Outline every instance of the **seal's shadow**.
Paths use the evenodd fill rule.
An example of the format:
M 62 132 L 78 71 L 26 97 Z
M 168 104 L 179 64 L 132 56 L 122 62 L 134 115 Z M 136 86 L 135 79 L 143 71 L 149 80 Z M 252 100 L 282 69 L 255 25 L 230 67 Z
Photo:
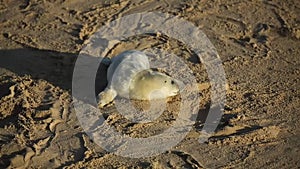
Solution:
M 68 53 L 60 52 L 49 50 L 43 50 L 31 48 L 21 48 L 23 49 L 0 50 L 0 76 L 8 74 L 8 70 L 20 76 L 28 75 L 35 79 L 42 79 L 47 81 L 55 86 L 57 86 L 65 90 L 71 91 L 72 87 L 72 80 L 73 72 L 75 64 L 78 54 L 74 53 Z M 106 75 L 107 66 L 101 63 L 97 72 L 97 76 L 95 80 L 95 95 L 104 90 L 107 84 Z M 100 58 L 90 56 L 86 56 L 88 60 L 96 62 Z
M 6 69 L 20 76 L 28 75 L 35 79 L 43 79 L 49 82 L 54 85 L 66 90 L 70 90 L 72 85 L 72 74 L 77 55 L 73 53 L 66 53 L 48 50 L 42 50 L 30 48 L 21 48 L 23 49 L 0 50 L 0 68 L 5 68 L 1 70 L 0 75 L 4 75 L 7 71 L 3 70 Z
M 107 70 L 109 66 L 105 64 L 104 64 L 101 62 L 99 66 L 96 74 L 95 85 L 95 92 L 96 96 L 102 91 L 105 89 L 108 83 L 107 78 Z

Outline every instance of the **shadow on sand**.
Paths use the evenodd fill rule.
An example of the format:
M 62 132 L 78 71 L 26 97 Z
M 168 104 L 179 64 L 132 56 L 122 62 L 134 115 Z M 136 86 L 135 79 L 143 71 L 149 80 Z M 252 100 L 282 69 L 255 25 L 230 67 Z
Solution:
M 47 81 L 54 85 L 66 90 L 70 91 L 72 88 L 72 78 L 74 66 L 77 58 L 78 54 L 72 53 L 64 53 L 55 51 L 47 50 L 43 50 L 28 48 L 23 48 L 25 49 L 0 50 L 0 68 L 4 68 L 21 76 L 26 75 L 30 75 L 34 79 L 42 79 Z M 96 86 L 96 90 L 95 93 L 97 94 L 104 89 L 107 83 L 106 76 L 106 72 L 107 66 L 100 64 L 95 82 Z M 88 59 L 97 61 L 96 60 L 100 58 L 90 57 Z

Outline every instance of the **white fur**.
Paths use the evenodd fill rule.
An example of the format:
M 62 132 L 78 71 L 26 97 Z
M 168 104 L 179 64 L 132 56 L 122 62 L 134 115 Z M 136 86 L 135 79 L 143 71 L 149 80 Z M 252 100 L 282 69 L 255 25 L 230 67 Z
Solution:
M 112 58 L 112 62 L 108 69 L 107 77 L 108 79 L 108 88 L 115 89 L 113 90 L 117 91 L 118 95 L 122 97 L 128 97 L 129 93 L 129 88 L 131 79 L 133 79 L 136 74 L 143 70 L 151 68 L 150 67 L 150 66 L 147 56 L 143 53 L 139 51 L 126 51 Z
M 99 104 L 101 108 L 113 100 L 117 95 L 124 98 L 129 98 L 130 96 L 129 92 L 132 92 L 133 99 L 147 100 L 153 98 L 161 98 L 176 95 L 175 93 L 178 92 L 178 87 L 176 87 L 172 78 L 164 74 L 158 72 L 154 72 L 150 69 L 150 65 L 147 57 L 143 52 L 133 50 L 124 52 L 112 58 L 111 63 L 108 69 L 107 75 L 108 85 L 104 91 L 99 94 Z M 160 91 L 162 92 L 152 93 L 152 97 L 148 94 L 155 90 L 156 91 Z M 146 70 L 146 74 L 141 72 Z M 143 73 L 136 76 L 139 72 Z

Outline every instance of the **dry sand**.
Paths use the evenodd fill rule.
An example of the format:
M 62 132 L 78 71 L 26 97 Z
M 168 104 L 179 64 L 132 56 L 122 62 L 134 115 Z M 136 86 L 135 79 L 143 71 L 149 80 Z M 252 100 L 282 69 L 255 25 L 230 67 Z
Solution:
M 300 129 L 300 92 L 299 76 L 300 72 L 300 1 L 296 0 L 283 1 L 279 0 L 244 1 L 240 0 L 216 1 L 201 0 L 179 1 L 171 0 L 113 1 L 45 0 L 1 0 L 0 5 L 0 143 L 0 168 L 200 168 L 300 168 Z M 149 35 L 135 37 L 119 44 L 112 51 L 111 56 L 123 50 L 134 49 L 144 49 L 148 47 L 159 47 L 172 51 L 182 57 L 195 73 L 202 97 L 198 119 L 193 129 L 181 143 L 169 151 L 157 156 L 138 159 L 120 157 L 106 151 L 89 139 L 79 124 L 72 105 L 71 94 L 72 72 L 76 58 L 85 41 L 102 25 L 109 21 L 128 14 L 145 11 L 160 11 L 179 16 L 193 23 L 203 31 L 215 46 L 221 58 L 226 74 L 228 85 L 226 96 L 225 112 L 215 134 L 204 145 L 198 142 L 199 132 L 207 115 L 210 101 L 209 82 L 203 65 L 193 58 L 191 51 L 176 40 Z M 177 116 L 174 112 L 178 99 L 173 98 L 165 113 L 152 123 L 142 124 L 134 124 L 120 116 L 112 106 L 107 108 L 109 112 L 105 118 L 119 131 L 132 137 L 147 137 L 161 132 L 170 126 Z M 106 85 L 102 82 L 99 86 L 97 93 Z

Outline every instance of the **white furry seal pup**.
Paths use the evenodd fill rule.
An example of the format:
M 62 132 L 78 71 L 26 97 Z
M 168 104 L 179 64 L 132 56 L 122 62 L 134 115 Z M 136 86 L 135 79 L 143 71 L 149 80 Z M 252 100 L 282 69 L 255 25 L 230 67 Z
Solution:
M 108 68 L 107 76 L 108 84 L 104 91 L 99 94 L 99 99 L 98 106 L 103 107 L 114 100 L 117 95 L 124 98 L 142 100 L 160 99 L 168 97 L 177 95 L 179 91 L 179 87 L 175 79 L 167 75 L 150 69 L 150 65 L 147 56 L 142 52 L 134 50 L 126 51 L 116 56 L 111 59 L 111 63 Z

